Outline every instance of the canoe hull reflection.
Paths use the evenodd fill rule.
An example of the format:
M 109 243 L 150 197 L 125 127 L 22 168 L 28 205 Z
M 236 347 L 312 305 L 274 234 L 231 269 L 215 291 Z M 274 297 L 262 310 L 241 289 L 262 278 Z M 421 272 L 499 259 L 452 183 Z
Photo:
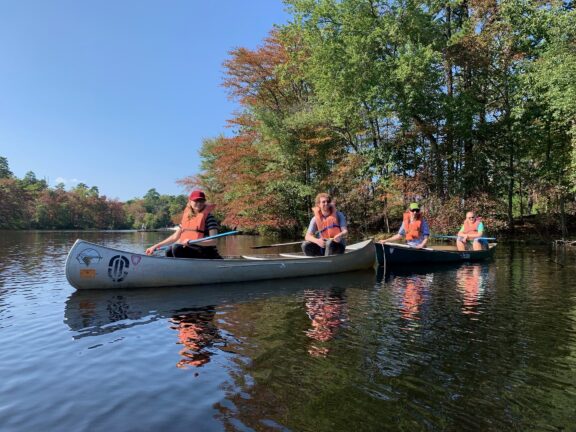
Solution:
M 67 299 L 65 309 L 65 322 L 71 330 L 79 332 L 75 337 L 93 336 L 139 325 L 165 318 L 169 318 L 182 311 L 197 310 L 208 307 L 217 308 L 221 306 L 288 296 L 303 296 L 304 291 L 328 291 L 332 289 L 345 289 L 349 288 L 372 289 L 376 281 L 373 269 L 368 269 L 332 275 L 313 276 L 280 280 L 267 280 L 247 282 L 174 287 L 138 289 L 96 290 L 75 290 Z

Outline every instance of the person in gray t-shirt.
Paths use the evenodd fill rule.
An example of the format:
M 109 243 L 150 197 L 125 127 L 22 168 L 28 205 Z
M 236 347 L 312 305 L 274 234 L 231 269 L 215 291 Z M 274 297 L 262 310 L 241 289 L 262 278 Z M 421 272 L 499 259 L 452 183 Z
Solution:
M 346 246 L 345 237 L 348 232 L 345 215 L 336 209 L 329 194 L 325 193 L 321 193 L 316 196 L 315 203 L 316 205 L 313 209 L 314 216 L 311 220 L 305 236 L 305 240 L 302 244 L 302 249 L 306 256 L 319 256 L 326 255 L 343 254 Z

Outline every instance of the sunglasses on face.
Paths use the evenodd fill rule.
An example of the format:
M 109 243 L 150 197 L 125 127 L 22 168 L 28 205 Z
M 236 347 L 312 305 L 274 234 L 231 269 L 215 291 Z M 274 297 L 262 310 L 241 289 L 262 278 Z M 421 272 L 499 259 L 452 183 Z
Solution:
M 412 209 L 409 211 L 414 212 L 418 212 L 421 210 L 417 209 Z

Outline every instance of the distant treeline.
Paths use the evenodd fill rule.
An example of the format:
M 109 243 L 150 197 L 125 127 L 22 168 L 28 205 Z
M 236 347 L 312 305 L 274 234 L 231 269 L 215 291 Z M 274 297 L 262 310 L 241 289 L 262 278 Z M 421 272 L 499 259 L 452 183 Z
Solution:
M 90 187 L 82 183 L 67 192 L 62 183 L 53 188 L 49 187 L 46 181 L 38 179 L 33 172 L 28 172 L 22 179 L 16 178 L 10 170 L 6 157 L 0 157 L 0 229 L 106 229 L 159 228 L 173 225 L 173 220 L 177 221 L 187 201 L 185 196 L 176 196 L 160 195 L 155 189 L 151 189 L 142 199 L 134 199 L 124 203 L 101 196 L 96 186 Z
M 409 201 L 420 200 L 435 232 L 453 232 L 461 223 L 465 210 L 477 210 L 491 230 L 514 230 L 519 215 L 546 215 L 565 235 L 568 216 L 576 214 L 576 13 L 573 1 L 510 1 L 284 0 L 293 18 L 289 24 L 278 26 L 258 49 L 234 49 L 225 65 L 224 85 L 243 108 L 229 123 L 235 127 L 233 135 L 210 138 L 203 143 L 203 170 L 201 175 L 180 180 L 184 184 L 202 186 L 216 200 L 229 226 L 300 232 L 309 220 L 313 197 L 320 191 L 331 192 L 352 223 L 369 233 L 394 227 Z

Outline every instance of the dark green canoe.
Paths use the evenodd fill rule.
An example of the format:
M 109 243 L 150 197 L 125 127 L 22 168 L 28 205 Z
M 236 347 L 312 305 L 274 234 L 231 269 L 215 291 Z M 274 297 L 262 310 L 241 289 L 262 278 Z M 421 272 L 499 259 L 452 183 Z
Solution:
M 417 249 L 404 244 L 390 243 L 383 244 L 375 243 L 377 259 L 379 265 L 397 265 L 419 263 L 419 264 L 430 263 L 448 263 L 467 262 L 482 261 L 491 258 L 495 251 L 497 244 L 490 244 L 488 250 L 476 251 L 458 251 L 455 246 L 435 246 L 421 249 Z

